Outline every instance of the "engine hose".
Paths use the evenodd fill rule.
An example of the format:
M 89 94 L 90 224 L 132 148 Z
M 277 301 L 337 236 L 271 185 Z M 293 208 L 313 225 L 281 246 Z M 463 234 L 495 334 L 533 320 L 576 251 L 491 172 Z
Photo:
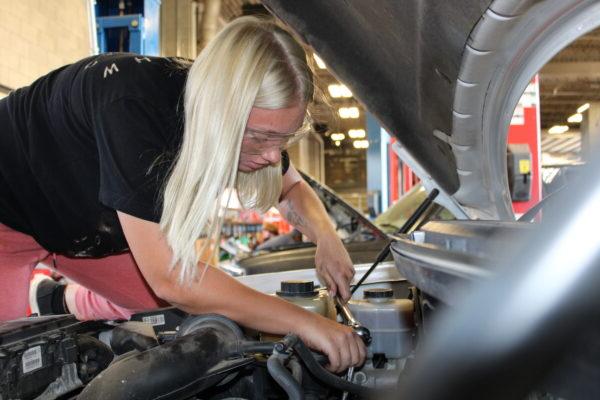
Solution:
M 243 341 L 237 343 L 237 348 L 235 352 L 244 354 L 251 353 L 257 353 L 270 354 L 273 352 L 274 344 L 273 342 L 244 341 Z
M 295 381 L 297 381 L 301 386 L 302 384 L 302 378 L 303 380 L 302 371 L 302 366 L 299 361 L 298 357 L 293 357 L 288 360 L 288 361 L 287 365 Z
M 281 354 L 274 353 L 267 359 L 267 368 L 270 374 L 273 378 L 284 390 L 291 400 L 304 400 L 304 394 L 300 385 L 294 378 L 291 373 L 287 370 L 283 364 L 284 358 Z
M 302 360 L 311 373 L 318 379 L 324 383 L 334 388 L 364 396 L 373 395 L 374 390 L 345 380 L 331 373 L 323 368 L 315 359 L 313 355 L 303 342 L 299 339 L 294 345 L 293 348 L 297 354 Z

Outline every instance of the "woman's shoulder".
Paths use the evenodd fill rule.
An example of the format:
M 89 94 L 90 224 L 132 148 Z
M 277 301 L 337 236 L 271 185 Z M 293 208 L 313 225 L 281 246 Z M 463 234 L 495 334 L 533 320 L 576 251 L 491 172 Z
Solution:
M 82 60 L 74 66 L 80 76 L 84 88 L 97 107 L 101 107 L 124 97 L 144 99 L 159 108 L 172 108 L 179 100 L 183 91 L 187 74 L 187 69 L 182 61 L 172 58 L 148 56 L 129 53 L 107 53 Z

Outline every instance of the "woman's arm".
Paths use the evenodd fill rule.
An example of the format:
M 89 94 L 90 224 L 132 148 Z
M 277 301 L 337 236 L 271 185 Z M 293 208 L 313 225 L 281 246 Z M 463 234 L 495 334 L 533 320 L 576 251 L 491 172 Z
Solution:
M 193 314 L 210 313 L 222 314 L 244 326 L 261 331 L 279 334 L 296 333 L 310 346 L 327 354 L 330 360 L 330 370 L 341 371 L 349 366 L 361 364 L 366 354 L 364 346 L 356 334 L 349 328 L 303 309 L 276 297 L 264 294 L 247 287 L 216 268 L 208 267 L 202 281 L 196 280 L 181 285 L 177 282 L 178 268 L 170 269 L 171 251 L 157 224 L 118 212 L 119 219 L 132 253 L 141 272 L 156 295 L 183 310 Z M 199 269 L 197 276 L 202 275 Z
M 298 229 L 317 245 L 317 251 L 315 257 L 316 270 L 320 280 L 325 284 L 333 295 L 338 294 L 346 301 L 351 297 L 349 286 L 355 272 L 352 262 L 335 229 L 322 203 L 312 189 L 304 180 L 291 163 L 283 178 L 282 195 L 278 208 L 287 221 Z

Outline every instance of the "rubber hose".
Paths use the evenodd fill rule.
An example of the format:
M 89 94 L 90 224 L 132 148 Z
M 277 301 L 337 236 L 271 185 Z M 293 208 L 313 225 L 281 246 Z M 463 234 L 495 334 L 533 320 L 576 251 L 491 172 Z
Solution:
M 303 370 L 302 371 L 302 366 L 299 361 L 299 359 L 294 357 L 295 358 L 290 358 L 287 365 L 295 381 L 302 385 L 302 378 L 303 378 L 302 374 Z
M 267 361 L 267 368 L 270 374 L 283 389 L 291 400 L 304 400 L 304 394 L 299 383 L 295 380 L 290 372 L 284 367 L 283 362 L 280 355 L 272 354 Z
M 249 341 L 247 342 L 239 342 L 237 347 L 238 347 L 240 353 L 256 353 L 271 354 L 273 350 L 274 346 L 274 342 L 259 342 Z
M 341 390 L 346 391 L 364 396 L 373 395 L 374 390 L 345 380 L 331 373 L 323 368 L 315 359 L 311 352 L 301 340 L 299 340 L 293 347 L 296 352 L 309 370 L 317 379 L 330 386 Z

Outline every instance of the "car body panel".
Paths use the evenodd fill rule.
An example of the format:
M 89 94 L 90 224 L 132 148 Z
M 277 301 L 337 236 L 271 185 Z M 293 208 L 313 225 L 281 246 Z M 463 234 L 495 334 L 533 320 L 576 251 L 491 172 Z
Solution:
M 220 268 L 234 275 L 250 275 L 281 271 L 303 269 L 315 269 L 315 262 L 316 246 L 312 245 L 303 248 L 289 249 L 262 254 L 245 258 L 232 265 L 222 264 Z M 375 240 L 366 242 L 345 243 L 344 245 L 354 265 L 373 262 L 379 253 L 387 244 L 388 240 Z
M 389 241 L 387 234 L 379 227 L 364 216 L 356 209 L 342 199 L 331 189 L 315 180 L 303 172 L 299 172 L 315 192 L 323 204 L 343 241 L 353 264 L 360 264 L 372 262 Z M 316 248 L 312 242 L 301 242 L 272 248 L 266 251 L 259 251 L 247 257 L 240 258 L 236 260 L 229 260 L 220 263 L 220 268 L 233 276 L 260 274 L 302 269 L 314 269 Z M 398 202 L 402 206 L 402 199 Z

